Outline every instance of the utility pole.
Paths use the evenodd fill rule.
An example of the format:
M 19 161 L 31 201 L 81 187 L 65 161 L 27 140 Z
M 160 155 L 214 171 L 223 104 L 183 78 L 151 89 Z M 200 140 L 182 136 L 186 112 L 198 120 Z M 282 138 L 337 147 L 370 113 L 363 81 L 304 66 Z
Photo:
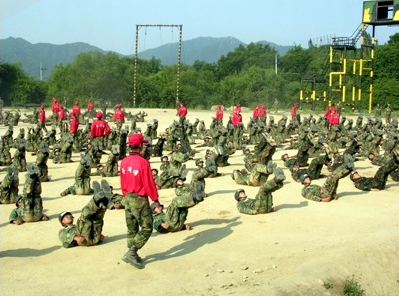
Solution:
M 40 79 L 42 82 L 43 78 L 43 73 L 46 69 L 42 67 L 42 63 L 40 61 L 40 69 L 39 67 L 40 75 Z
M 275 75 L 279 74 L 278 73 L 278 69 L 277 56 L 277 52 L 275 55 Z

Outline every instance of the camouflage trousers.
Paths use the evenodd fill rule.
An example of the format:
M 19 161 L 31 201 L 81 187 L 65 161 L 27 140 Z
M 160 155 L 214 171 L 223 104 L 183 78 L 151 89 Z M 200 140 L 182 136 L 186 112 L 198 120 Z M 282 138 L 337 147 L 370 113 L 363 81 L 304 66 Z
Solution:
M 310 163 L 308 170 L 309 170 L 309 176 L 310 176 L 312 180 L 319 179 L 321 174 L 321 172 L 325 162 L 326 162 L 327 156 L 325 155 L 323 155 L 313 159 Z
M 127 229 L 127 247 L 130 248 L 134 245 L 137 249 L 141 249 L 146 243 L 149 239 L 153 230 L 153 218 L 148 199 L 147 197 L 141 197 L 135 194 L 127 193 L 123 201 L 123 204 L 125 208 L 125 217 Z
M 258 186 L 265 184 L 270 174 L 268 173 L 266 165 L 262 164 L 255 164 L 252 168 L 250 172 L 243 170 L 240 171 L 238 170 L 233 171 L 232 177 L 235 181 L 236 183 L 241 185 Z
M 272 211 L 273 202 L 273 198 L 272 193 L 273 192 L 283 187 L 283 183 L 281 182 L 277 183 L 274 179 L 272 179 L 263 184 L 259 189 L 259 190 L 255 198 L 255 203 L 259 214 L 260 213 L 267 213 Z
M 28 194 L 24 194 L 22 200 L 22 220 L 26 222 L 35 222 L 40 221 L 43 216 L 43 208 L 42 199 L 40 196 Z
M 347 169 L 343 164 L 335 169 L 333 173 L 328 176 L 321 189 L 321 195 L 323 198 L 326 197 L 335 198 L 339 181 L 339 179 L 343 178 L 349 175 L 351 171 L 350 169 Z
M 187 218 L 188 213 L 188 209 L 196 205 L 192 197 L 190 192 L 187 192 L 182 195 L 175 197 L 167 208 L 165 218 L 165 223 L 169 224 L 168 232 L 174 232 L 179 231 L 184 228 L 184 224 Z
M 1 184 L 1 190 L 0 203 L 5 204 L 10 204 L 15 203 L 16 198 L 17 198 L 19 190 L 18 186 L 20 181 L 16 180 L 10 181 L 8 177 L 6 175 Z
M 96 244 L 100 242 L 104 222 L 103 218 L 107 209 L 106 207 L 98 207 L 92 198 L 85 207 L 82 208 L 81 214 L 77 221 L 76 226 L 77 234 L 84 236 L 86 239 L 84 246 L 91 246 Z
M 90 178 L 81 179 L 77 180 L 76 180 L 74 185 L 69 187 L 62 192 L 62 193 L 76 195 L 89 195 L 91 192 L 90 182 Z
M 386 164 L 378 169 L 373 179 L 373 181 L 372 188 L 376 188 L 380 190 L 384 189 L 385 188 L 388 176 L 393 172 L 398 169 L 399 165 L 392 159 Z

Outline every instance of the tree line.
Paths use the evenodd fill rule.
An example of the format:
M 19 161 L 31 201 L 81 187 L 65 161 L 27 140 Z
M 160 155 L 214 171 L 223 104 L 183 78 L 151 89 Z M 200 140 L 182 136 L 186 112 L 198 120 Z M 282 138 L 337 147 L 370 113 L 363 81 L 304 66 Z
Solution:
M 215 64 L 197 60 L 193 65 L 181 65 L 163 66 L 161 61 L 153 57 L 149 60 L 138 59 L 135 66 L 135 57 L 122 57 L 112 52 L 105 53 L 91 52 L 79 54 L 72 63 L 57 65 L 53 70 L 48 81 L 36 80 L 27 75 L 17 63 L 1 63 L 0 68 L 0 95 L 5 106 L 23 106 L 29 104 L 39 104 L 50 105 L 53 97 L 57 97 L 65 106 L 71 106 L 76 100 L 84 105 L 89 98 L 101 103 L 107 102 L 111 105 L 122 103 L 124 107 L 133 107 L 134 77 L 136 77 L 136 93 L 135 106 L 143 108 L 175 108 L 177 96 L 178 70 L 180 71 L 178 99 L 187 104 L 190 108 L 207 109 L 216 104 L 231 106 L 238 103 L 251 108 L 262 102 L 269 108 L 277 98 L 281 108 L 289 108 L 293 102 L 299 101 L 299 92 L 304 86 L 300 84 L 303 77 L 314 74 L 325 79 L 322 83 L 316 83 L 316 90 L 319 94 L 328 87 L 328 75 L 329 45 L 315 46 L 309 41 L 308 50 L 296 45 L 281 57 L 272 46 L 252 43 L 246 46 L 241 45 L 233 51 L 222 57 Z M 382 106 L 390 103 L 394 109 L 399 109 L 399 33 L 391 36 L 387 44 L 376 47 L 373 80 L 373 102 Z M 327 104 L 323 97 L 317 102 L 323 109 Z M 362 99 L 360 103 L 362 108 L 367 109 L 368 101 Z M 355 57 L 356 52 L 348 52 L 348 58 Z M 366 88 L 370 81 L 363 79 Z M 340 99 L 331 98 L 333 102 Z

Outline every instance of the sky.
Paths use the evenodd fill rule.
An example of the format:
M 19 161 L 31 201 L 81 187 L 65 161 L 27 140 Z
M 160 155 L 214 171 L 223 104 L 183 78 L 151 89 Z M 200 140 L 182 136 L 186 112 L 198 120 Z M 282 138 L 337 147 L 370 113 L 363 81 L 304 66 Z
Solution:
M 11 37 L 20 37 L 33 44 L 40 43 L 62 44 L 84 42 L 102 49 L 128 55 L 135 54 L 136 25 L 151 25 L 138 29 L 138 51 L 158 47 L 168 43 L 179 42 L 179 28 L 170 25 L 182 25 L 182 40 L 186 41 L 199 37 L 234 37 L 247 44 L 253 42 L 266 41 L 285 46 L 300 45 L 306 49 L 310 38 L 314 44 L 328 44 L 331 37 L 351 37 L 361 23 L 363 0 L 200 0 L 0 0 L 0 39 Z M 391 35 L 399 32 L 399 27 L 377 26 L 374 32 L 379 44 L 385 44 Z M 163 28 L 156 25 L 168 25 Z M 371 26 L 367 31 L 371 34 Z

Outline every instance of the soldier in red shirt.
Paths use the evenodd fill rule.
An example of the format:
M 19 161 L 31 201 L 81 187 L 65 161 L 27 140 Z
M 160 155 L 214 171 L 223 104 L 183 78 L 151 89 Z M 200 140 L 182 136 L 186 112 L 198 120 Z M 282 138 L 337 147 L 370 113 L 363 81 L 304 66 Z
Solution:
M 126 224 L 128 232 L 127 243 L 129 249 L 127 253 L 123 256 L 122 260 L 130 264 L 139 269 L 143 268 L 142 260 L 137 253 L 146 243 L 150 237 L 153 230 L 153 219 L 148 197 L 154 202 L 159 205 L 159 197 L 156 185 L 152 175 L 150 164 L 146 159 L 142 157 L 141 152 L 144 144 L 148 143 L 140 132 L 132 135 L 128 139 L 128 145 L 130 149 L 129 155 L 122 160 L 120 166 L 120 177 L 121 189 L 124 199 Z
M 58 98 L 53 98 L 52 111 L 53 115 L 53 119 L 55 122 L 56 125 L 58 121 L 59 120 L 58 113 L 60 110 L 60 104 L 57 99 Z
M 123 124 L 125 121 L 125 117 L 123 109 L 122 111 L 122 106 L 121 104 L 117 104 L 116 109 L 113 115 L 113 121 L 115 122 L 117 129 L 118 132 L 120 132 Z
M 87 113 L 90 118 L 93 118 L 95 114 L 94 113 L 94 104 L 92 100 L 93 99 L 89 99 L 87 106 Z
M 72 115 L 72 118 L 70 124 L 69 129 L 75 139 L 75 136 L 77 132 L 79 126 L 79 122 L 78 118 L 74 115 Z
M 45 108 L 42 104 L 40 107 L 40 109 L 38 117 L 38 121 L 42 129 L 46 132 L 47 132 L 47 130 L 45 124 L 46 119 Z
M 180 103 L 180 105 L 178 109 L 177 115 L 179 116 L 179 122 L 181 125 L 185 122 L 186 116 L 188 112 L 186 106 L 185 107 L 183 103 Z
M 217 108 L 215 116 L 216 121 L 216 125 L 220 127 L 224 126 L 223 125 L 223 114 L 224 116 L 223 110 L 221 105 L 219 105 L 221 104 L 217 105 Z
M 110 127 L 106 121 L 102 120 L 103 115 L 100 111 L 96 113 L 97 120 L 94 121 L 91 126 L 90 133 L 92 140 L 93 146 L 97 145 L 99 149 L 99 150 L 103 150 L 104 144 L 103 142 L 105 137 L 109 135 L 111 130 Z
M 74 113 L 78 119 L 81 113 L 81 110 L 79 104 L 78 100 L 77 102 L 76 100 L 72 108 L 70 115 L 72 116 Z

